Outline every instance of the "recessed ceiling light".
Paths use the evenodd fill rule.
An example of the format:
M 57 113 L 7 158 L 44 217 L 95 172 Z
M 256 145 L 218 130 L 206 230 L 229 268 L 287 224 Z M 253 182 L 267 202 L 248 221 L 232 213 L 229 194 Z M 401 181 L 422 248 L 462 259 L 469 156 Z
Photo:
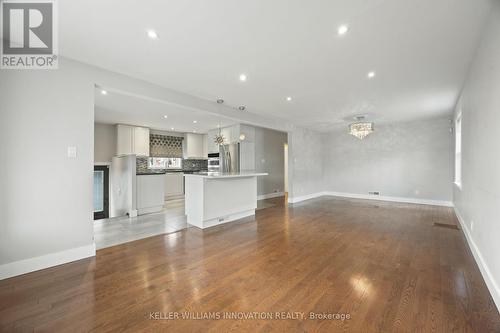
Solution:
M 245 82 L 247 79 L 247 75 L 245 74 L 240 74 L 239 79 L 240 81 Z
M 375 77 L 376 76 L 376 72 L 372 71 L 370 71 L 367 75 L 367 77 L 371 79 Z
M 346 25 L 342 25 L 338 27 L 337 31 L 339 36 L 343 36 L 344 35 L 349 31 L 349 27 Z
M 150 30 L 147 31 L 147 34 L 150 39 L 154 39 L 154 40 L 158 39 L 158 36 L 155 30 L 150 29 Z
M 196 124 L 197 122 L 197 120 L 195 120 L 192 122 Z
M 246 110 L 246 106 L 242 106 L 244 105 L 240 106 L 237 108 L 241 111 L 245 111 Z
M 109 93 L 105 90 L 101 90 L 101 94 L 103 95 L 107 95 Z
M 193 130 L 193 133 L 196 133 L 196 130 Z
M 176 129 L 174 128 L 173 126 L 171 129 L 172 131 Z
M 291 98 L 290 96 L 286 98 L 287 101 L 291 101 L 292 100 L 292 96 Z
M 166 115 L 162 116 L 166 119 L 168 118 L 168 115 Z

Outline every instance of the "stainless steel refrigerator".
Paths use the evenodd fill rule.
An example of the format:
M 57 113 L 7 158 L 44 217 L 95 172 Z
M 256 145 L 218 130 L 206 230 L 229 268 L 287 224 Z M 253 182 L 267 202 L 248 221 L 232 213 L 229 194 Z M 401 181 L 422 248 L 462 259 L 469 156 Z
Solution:
M 238 143 L 233 144 L 223 145 L 219 146 L 220 164 L 220 171 L 226 173 L 236 173 L 240 171 L 240 144 Z

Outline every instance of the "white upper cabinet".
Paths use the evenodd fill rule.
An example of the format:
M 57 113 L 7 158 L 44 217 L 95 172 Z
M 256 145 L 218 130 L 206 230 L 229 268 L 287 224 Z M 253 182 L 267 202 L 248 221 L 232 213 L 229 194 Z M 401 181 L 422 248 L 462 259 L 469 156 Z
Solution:
M 208 158 L 208 134 L 204 134 L 203 137 L 203 156 L 204 158 Z
M 219 153 L 219 148 L 217 144 L 215 142 L 215 138 L 218 134 L 219 131 L 217 130 L 212 130 L 208 132 L 207 137 L 207 147 L 208 153 Z
M 123 155 L 149 156 L 150 152 L 150 131 L 148 128 L 125 125 L 117 125 L 117 151 L 116 153 L 118 156 Z
M 204 149 L 205 143 L 204 143 L 206 136 L 200 134 L 186 133 L 185 141 L 183 139 L 183 154 L 184 158 L 197 159 L 204 159 L 206 158 Z
M 149 128 L 138 127 L 134 127 L 134 138 L 133 142 L 134 146 L 134 153 L 139 156 L 149 156 L 150 154 L 150 132 Z

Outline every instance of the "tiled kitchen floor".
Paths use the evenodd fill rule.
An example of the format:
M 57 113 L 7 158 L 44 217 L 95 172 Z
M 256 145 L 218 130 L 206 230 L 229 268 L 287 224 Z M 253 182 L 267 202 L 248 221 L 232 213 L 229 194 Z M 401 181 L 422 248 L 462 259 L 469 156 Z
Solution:
M 97 249 L 105 248 L 157 235 L 175 232 L 182 230 L 188 227 L 184 207 L 184 199 L 166 201 L 166 207 L 162 212 L 158 213 L 144 215 L 133 218 L 123 217 L 94 221 L 94 238 Z M 269 200 L 259 200 L 257 210 L 276 206 Z
M 163 234 L 174 232 L 187 228 L 187 224 L 184 209 L 184 199 L 166 201 L 166 207 L 162 212 L 158 213 L 144 215 L 133 218 L 123 217 L 94 221 L 94 237 L 97 249 L 100 249 L 128 242 L 153 236 Z

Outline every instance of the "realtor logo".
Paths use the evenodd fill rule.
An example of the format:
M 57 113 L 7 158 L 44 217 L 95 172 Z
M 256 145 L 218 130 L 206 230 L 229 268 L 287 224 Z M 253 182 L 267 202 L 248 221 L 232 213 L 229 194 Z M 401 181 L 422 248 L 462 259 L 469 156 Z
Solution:
M 3 0 L 1 3 L 1 34 L 2 38 L 1 49 L 1 59 L 0 68 L 5 69 L 56 69 L 58 64 L 55 4 L 54 0 L 37 1 L 33 0 L 29 2 L 16 0 Z

